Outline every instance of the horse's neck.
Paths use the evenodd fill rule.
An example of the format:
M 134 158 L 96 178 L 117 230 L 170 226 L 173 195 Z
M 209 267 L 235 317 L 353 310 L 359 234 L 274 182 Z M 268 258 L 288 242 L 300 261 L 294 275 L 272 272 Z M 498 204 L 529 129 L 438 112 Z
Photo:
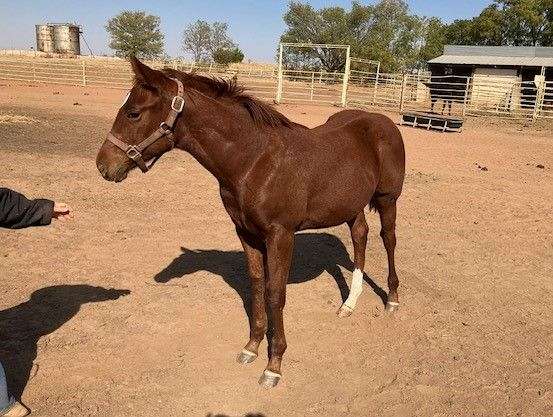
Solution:
M 247 168 L 249 160 L 255 159 L 255 153 L 259 151 L 255 145 L 255 131 L 252 120 L 244 112 L 220 103 L 216 100 L 202 95 L 199 100 L 195 100 L 194 109 L 187 114 L 186 109 L 183 115 L 187 128 L 177 130 L 178 137 L 177 147 L 190 153 L 195 159 L 218 179 L 220 183 L 232 183 L 234 179 L 240 176 L 240 169 Z

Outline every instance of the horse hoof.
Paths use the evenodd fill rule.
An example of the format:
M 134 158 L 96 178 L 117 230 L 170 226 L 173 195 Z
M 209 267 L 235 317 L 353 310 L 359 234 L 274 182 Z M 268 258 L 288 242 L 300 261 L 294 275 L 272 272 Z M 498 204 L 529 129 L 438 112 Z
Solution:
M 390 301 L 386 303 L 386 310 L 389 314 L 390 313 L 396 312 L 399 308 L 399 303 Z
M 268 389 L 276 387 L 281 378 L 281 375 L 277 373 L 267 370 L 265 370 L 259 380 L 259 385 L 260 385 L 264 388 Z
M 350 307 L 344 304 L 340 307 L 340 308 L 337 313 L 338 317 L 343 318 L 351 316 L 354 310 Z
M 241 364 L 247 364 L 251 363 L 256 359 L 258 355 L 245 349 L 244 349 L 238 354 L 237 358 L 237 362 Z

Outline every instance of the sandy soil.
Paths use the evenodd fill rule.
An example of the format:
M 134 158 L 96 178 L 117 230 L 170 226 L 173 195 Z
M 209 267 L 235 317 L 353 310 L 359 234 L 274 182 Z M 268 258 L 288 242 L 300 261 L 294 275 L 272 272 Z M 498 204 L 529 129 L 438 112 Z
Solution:
M 216 181 L 188 155 L 178 152 L 165 156 L 147 176 L 135 173 L 121 185 L 105 182 L 97 173 L 93 159 L 125 92 L 85 88 L 0 85 L 0 184 L 36 197 L 45 196 L 67 202 L 76 209 L 73 222 L 16 231 L 0 230 L 0 358 L 8 369 L 11 387 L 38 416 L 242 416 L 249 413 L 263 417 L 306 416 L 553 416 L 553 232 L 553 138 L 550 130 L 528 130 L 521 126 L 473 119 L 462 134 L 443 134 L 402 127 L 408 158 L 407 179 L 399 207 L 397 260 L 402 308 L 393 318 L 385 314 L 379 293 L 386 288 L 386 264 L 376 215 L 369 213 L 370 237 L 367 272 L 377 285 L 366 286 L 355 313 L 346 320 L 335 315 L 350 277 L 352 247 L 347 226 L 298 235 L 285 315 L 289 347 L 283 364 L 284 379 L 275 390 L 265 391 L 256 384 L 266 362 L 265 352 L 249 367 L 238 366 L 234 357 L 247 340 L 248 328 L 243 302 L 247 302 L 248 286 L 240 244 L 220 201 Z M 338 108 L 279 106 L 291 119 L 313 126 L 322 122 Z

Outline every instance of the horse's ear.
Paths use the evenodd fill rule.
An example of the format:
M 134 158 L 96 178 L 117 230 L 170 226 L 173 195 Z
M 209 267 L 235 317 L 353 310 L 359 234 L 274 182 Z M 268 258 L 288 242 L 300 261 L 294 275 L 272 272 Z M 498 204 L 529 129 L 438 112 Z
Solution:
M 146 65 L 136 58 L 133 54 L 130 58 L 130 62 L 134 73 L 137 80 L 145 84 L 150 86 L 159 88 L 163 87 L 166 78 L 163 72 L 153 69 Z

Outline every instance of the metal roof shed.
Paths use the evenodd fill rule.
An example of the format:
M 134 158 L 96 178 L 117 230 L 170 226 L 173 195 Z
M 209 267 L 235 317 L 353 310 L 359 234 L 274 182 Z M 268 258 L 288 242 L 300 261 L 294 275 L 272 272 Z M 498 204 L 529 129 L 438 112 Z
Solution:
M 500 67 L 553 67 L 553 47 L 522 47 L 500 46 L 470 46 L 446 45 L 444 48 L 444 54 L 427 62 L 430 64 L 439 64 Z

